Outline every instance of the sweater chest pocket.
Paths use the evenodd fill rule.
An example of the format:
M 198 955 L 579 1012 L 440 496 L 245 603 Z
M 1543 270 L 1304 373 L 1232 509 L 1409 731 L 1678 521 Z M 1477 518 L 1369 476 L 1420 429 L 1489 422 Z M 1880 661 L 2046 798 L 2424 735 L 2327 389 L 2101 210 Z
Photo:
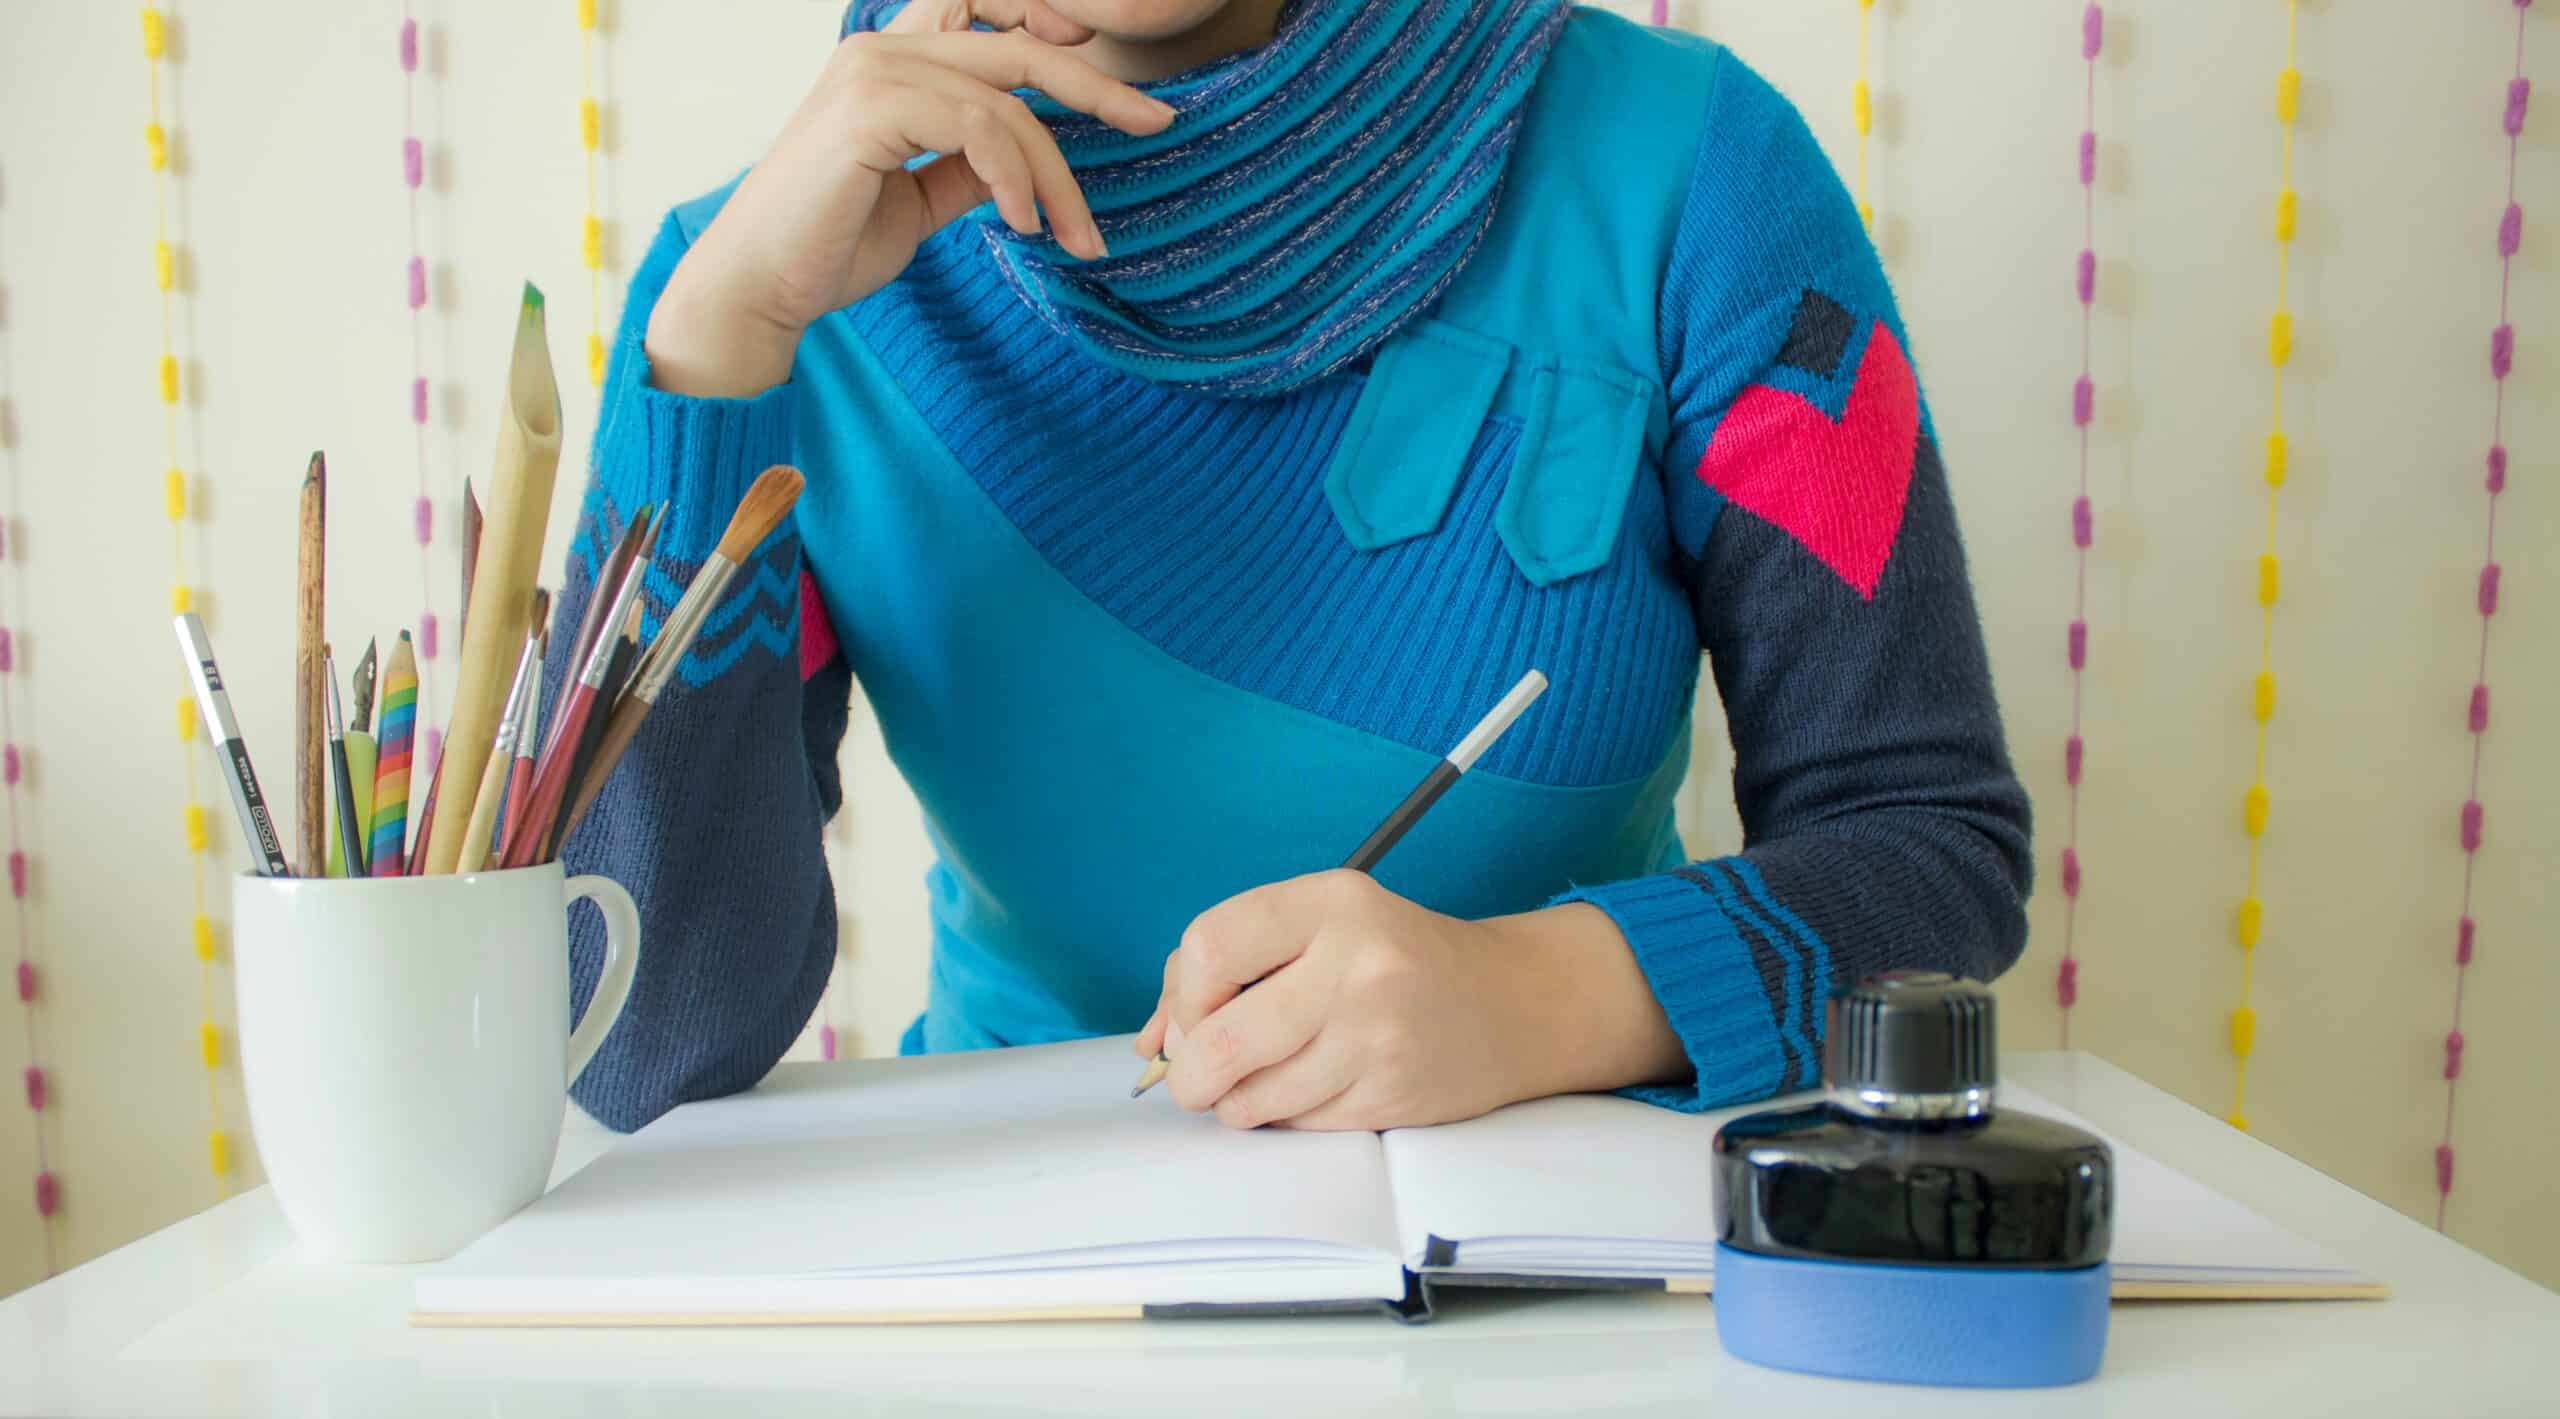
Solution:
M 1494 516 L 1496 530 L 1517 570 L 1535 586 L 1550 586 L 1601 568 L 1612 558 L 1662 395 L 1654 377 L 1597 360 L 1541 352 L 1437 320 L 1425 318 L 1381 346 L 1326 474 L 1326 494 L 1345 536 L 1363 551 L 1380 549 L 1439 530 L 1483 425 L 1493 417 L 1517 417 L 1522 430 Z

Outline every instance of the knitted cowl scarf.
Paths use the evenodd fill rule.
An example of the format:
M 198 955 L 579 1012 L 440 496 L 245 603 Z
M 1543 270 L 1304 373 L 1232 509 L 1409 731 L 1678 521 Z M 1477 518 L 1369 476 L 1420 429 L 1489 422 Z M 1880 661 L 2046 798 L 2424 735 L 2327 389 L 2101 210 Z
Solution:
M 1140 88 L 1179 112 L 1165 133 L 1133 138 L 1038 94 L 1025 96 L 1057 138 L 1112 252 L 1104 261 L 1083 262 L 1043 235 L 1015 234 L 986 206 L 971 219 L 1014 289 L 1045 321 L 1098 361 L 1148 379 L 1233 398 L 1283 394 L 1345 368 L 1432 306 L 1474 250 L 1493 214 L 1523 106 L 1571 7 L 1563 0 L 1290 0 L 1268 44 Z M 878 28 L 901 7 L 895 0 L 856 0 L 845 29 Z

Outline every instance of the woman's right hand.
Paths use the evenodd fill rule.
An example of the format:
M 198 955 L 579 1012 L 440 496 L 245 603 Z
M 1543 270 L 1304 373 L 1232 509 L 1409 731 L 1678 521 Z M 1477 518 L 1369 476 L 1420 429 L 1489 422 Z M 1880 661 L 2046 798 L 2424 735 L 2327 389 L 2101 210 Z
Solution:
M 904 269 L 925 237 L 990 199 L 1009 226 L 1028 235 L 1046 225 L 1067 252 L 1091 260 L 1107 254 L 1100 232 L 1057 144 L 1013 90 L 1034 89 L 1136 136 L 1159 132 L 1175 112 L 1064 49 L 1092 36 L 1038 0 L 914 0 L 885 31 L 847 36 L 775 142 L 678 265 L 651 315 L 646 341 L 654 385 L 669 392 L 706 397 L 749 397 L 786 380 L 800 335 L 810 324 L 885 285 Z M 912 170 L 906 164 L 927 152 L 941 155 Z

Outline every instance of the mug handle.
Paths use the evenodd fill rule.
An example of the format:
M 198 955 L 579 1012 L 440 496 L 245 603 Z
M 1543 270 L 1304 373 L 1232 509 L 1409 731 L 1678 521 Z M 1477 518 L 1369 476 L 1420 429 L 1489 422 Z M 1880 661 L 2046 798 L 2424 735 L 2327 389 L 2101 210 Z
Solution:
M 566 880 L 564 906 L 583 899 L 592 902 L 603 916 L 606 930 L 605 954 L 601 972 L 587 1008 L 567 1043 L 567 1081 L 573 1086 L 623 1012 L 634 979 L 641 931 L 635 904 L 623 887 L 605 876 L 585 875 Z

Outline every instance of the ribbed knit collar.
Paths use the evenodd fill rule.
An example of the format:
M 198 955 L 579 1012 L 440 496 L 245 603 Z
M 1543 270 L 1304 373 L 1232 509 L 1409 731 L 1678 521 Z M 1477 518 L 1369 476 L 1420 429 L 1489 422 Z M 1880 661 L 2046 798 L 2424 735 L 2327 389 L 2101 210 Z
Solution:
M 1016 235 L 984 208 L 977 217 L 988 251 L 1022 299 L 1093 358 L 1148 379 L 1238 398 L 1283 393 L 1343 369 L 1428 308 L 1456 275 L 1490 223 L 1524 102 L 1571 7 L 1559 0 L 1291 0 L 1270 43 L 1141 88 L 1179 112 L 1165 133 L 1134 138 L 1034 94 L 1030 102 L 1057 137 L 1113 253 L 1102 262 L 1079 261 L 1047 238 Z M 859 0 L 847 27 L 874 27 L 899 7 L 887 0 Z

